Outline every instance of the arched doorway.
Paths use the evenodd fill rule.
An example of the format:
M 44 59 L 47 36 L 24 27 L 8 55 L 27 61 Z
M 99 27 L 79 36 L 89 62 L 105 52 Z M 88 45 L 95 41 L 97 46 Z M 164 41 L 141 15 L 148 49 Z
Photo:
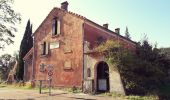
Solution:
M 96 75 L 97 73 L 96 77 L 97 75 L 96 79 L 98 79 L 96 81 L 97 85 L 96 83 L 97 87 L 97 92 L 108 92 L 110 90 L 109 81 L 109 68 L 106 62 L 102 61 L 98 63 L 97 67 L 96 71 L 97 69 Z

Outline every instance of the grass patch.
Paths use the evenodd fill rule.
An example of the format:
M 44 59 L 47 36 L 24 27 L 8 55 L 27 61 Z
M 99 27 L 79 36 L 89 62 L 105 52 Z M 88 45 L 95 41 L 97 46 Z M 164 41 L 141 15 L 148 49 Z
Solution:
M 3 84 L 0 84 L 0 88 L 3 88 L 7 86 Z
M 131 95 L 127 96 L 115 93 L 116 92 L 113 92 L 109 93 L 103 93 L 100 95 L 106 96 L 110 96 L 114 98 L 118 98 L 130 100 L 159 100 L 159 97 L 157 96 L 151 95 L 147 96 L 143 96 Z
M 117 97 L 124 98 L 124 95 L 116 93 L 117 92 L 108 92 L 100 94 L 100 95 L 106 96 L 110 96 L 116 98 Z
M 11 85 L 5 84 L 0 84 L 0 88 L 6 88 L 13 89 L 11 88 L 18 89 L 35 89 L 37 88 L 33 88 L 28 85 L 20 86 L 18 85 L 20 84 L 9 84 Z
M 124 97 L 129 100 L 159 100 L 158 96 L 151 96 L 153 95 L 149 96 L 138 96 L 133 95 L 129 96 Z
M 83 91 L 81 89 L 74 87 L 70 88 L 62 88 L 58 89 L 69 93 L 81 93 Z

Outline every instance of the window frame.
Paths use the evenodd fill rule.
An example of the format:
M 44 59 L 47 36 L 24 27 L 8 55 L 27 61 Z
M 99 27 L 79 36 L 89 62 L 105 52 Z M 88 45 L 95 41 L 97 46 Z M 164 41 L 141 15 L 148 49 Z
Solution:
M 61 20 L 57 17 L 55 18 L 53 18 L 52 23 L 52 36 L 57 36 L 61 34 Z
M 49 54 L 49 47 L 48 42 L 44 41 L 41 45 L 41 55 L 44 56 Z

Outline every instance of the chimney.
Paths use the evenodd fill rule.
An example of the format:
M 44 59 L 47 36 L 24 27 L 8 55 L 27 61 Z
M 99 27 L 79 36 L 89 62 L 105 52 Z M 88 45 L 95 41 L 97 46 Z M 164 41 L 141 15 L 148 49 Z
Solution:
M 68 2 L 66 1 L 62 3 L 61 4 L 61 9 L 63 9 L 67 11 L 68 9 Z
M 108 29 L 108 23 L 104 24 L 103 23 L 103 27 L 107 29 Z
M 115 33 L 120 34 L 120 28 L 116 28 L 115 31 Z

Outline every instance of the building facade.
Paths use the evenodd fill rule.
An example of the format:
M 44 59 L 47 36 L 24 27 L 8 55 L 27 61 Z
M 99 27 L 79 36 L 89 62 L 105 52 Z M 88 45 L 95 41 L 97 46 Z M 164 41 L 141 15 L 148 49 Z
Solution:
M 84 92 L 100 92 L 104 91 L 104 92 L 108 91 L 113 92 L 113 91 L 118 92 L 124 94 L 124 90 L 121 81 L 119 73 L 115 71 L 111 71 L 109 65 L 104 61 L 104 57 L 97 54 L 93 52 L 93 49 L 99 41 L 110 39 L 117 41 L 126 48 L 131 48 L 129 49 L 135 50 L 136 43 L 123 37 L 123 36 L 119 35 L 119 28 L 114 32 L 108 29 L 108 23 L 101 26 L 90 20 L 80 15 L 74 13 L 67 10 L 68 6 L 68 2 L 63 2 L 60 8 L 55 7 L 47 16 L 38 28 L 33 34 L 33 45 L 32 49 L 28 52 L 24 58 L 25 64 L 24 71 L 24 80 L 27 81 L 31 80 L 33 81 L 44 80 L 48 80 L 49 76 L 48 75 L 48 69 L 51 65 L 53 69 L 52 82 L 52 87 L 77 87 L 82 88 Z

